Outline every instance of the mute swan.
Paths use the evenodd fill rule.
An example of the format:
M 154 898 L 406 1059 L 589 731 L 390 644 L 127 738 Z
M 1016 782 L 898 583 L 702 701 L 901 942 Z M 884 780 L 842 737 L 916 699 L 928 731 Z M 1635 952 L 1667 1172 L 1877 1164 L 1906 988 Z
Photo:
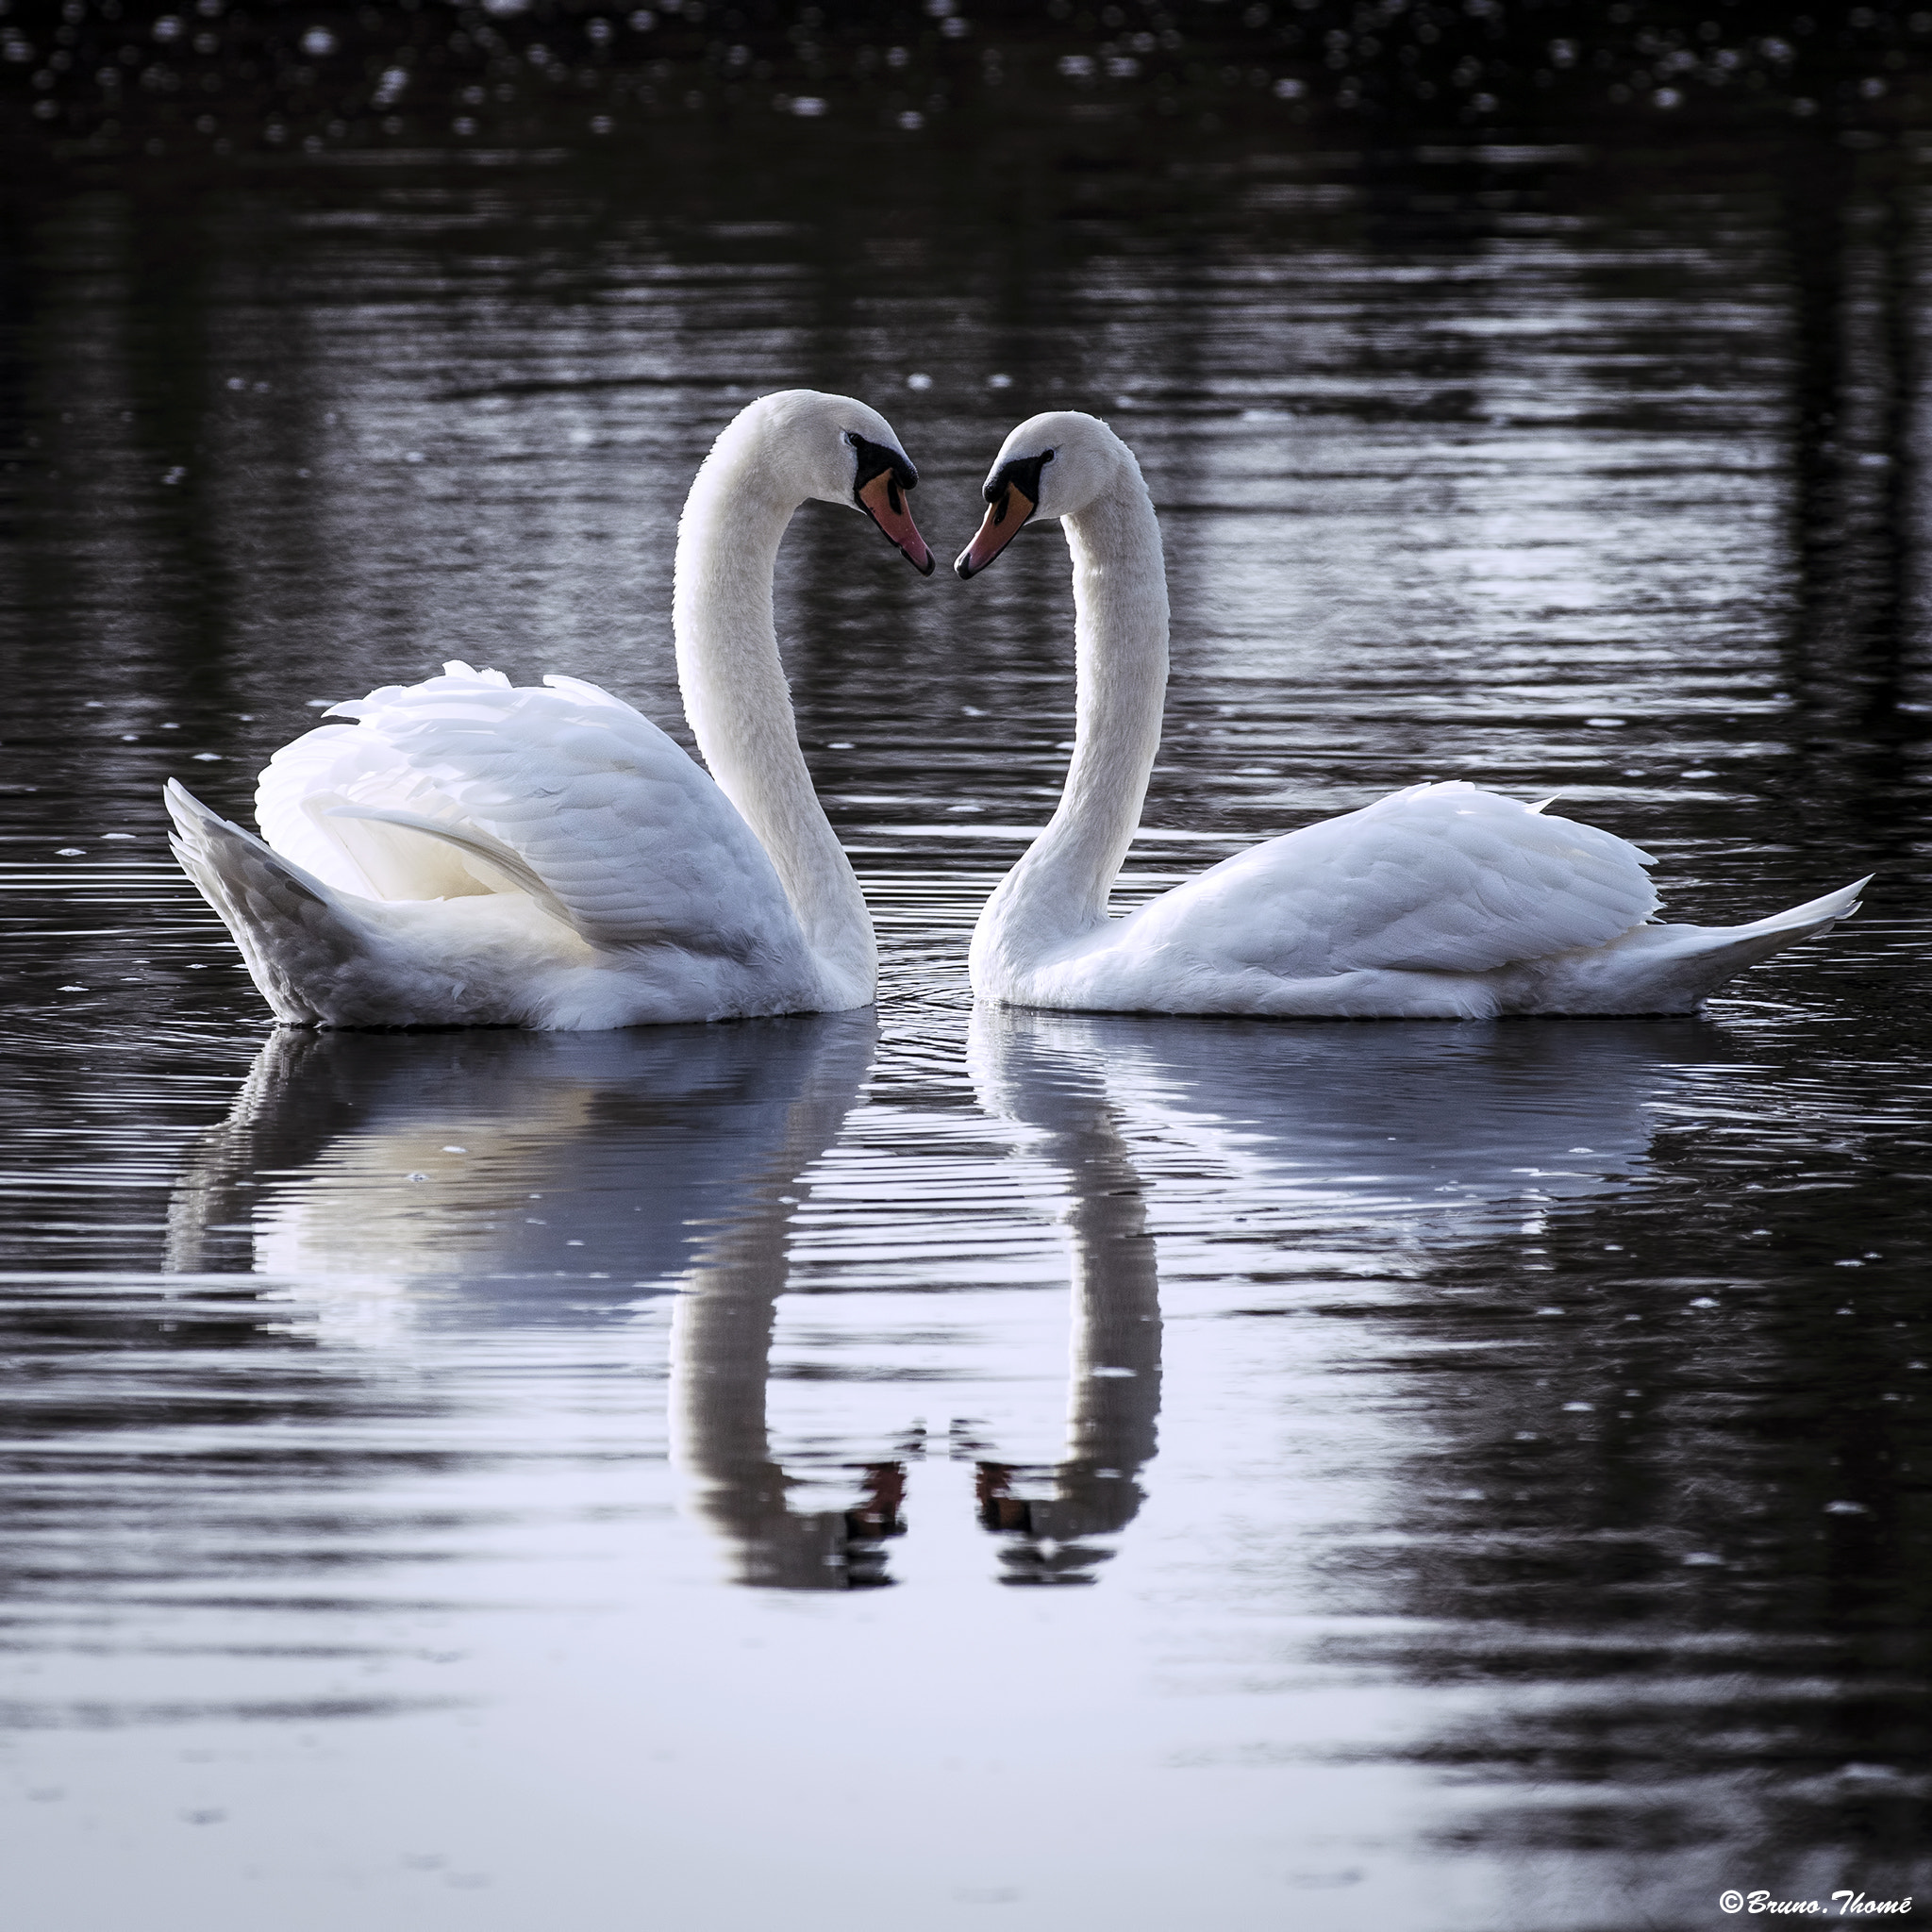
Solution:
M 1075 740 L 1063 795 L 1052 821 L 983 908 L 971 946 L 974 993 L 1014 1006 L 1063 1009 L 1351 1018 L 1477 1018 L 1509 1014 L 1617 1014 L 1687 1012 L 1725 978 L 1790 943 L 1822 933 L 1855 910 L 1864 881 L 1748 925 L 1712 929 L 1648 923 L 1659 902 L 1643 869 L 1655 861 L 1625 841 L 1460 781 L 1412 786 L 1361 809 L 1247 849 L 1121 920 L 1108 917 L 1108 894 L 1135 832 L 1160 734 L 1168 641 L 1168 605 L 1158 523 L 1133 453 L 1100 421 L 1079 412 L 1045 412 L 1019 425 L 1004 442 L 982 492 L 990 507 L 978 534 L 955 563 L 961 578 L 984 569 L 1033 515 L 1061 517 L 1074 560 L 1078 689 Z
M 903 499 L 918 475 L 886 420 L 857 400 L 796 390 L 751 403 L 721 434 L 695 478 L 679 525 L 674 610 L 678 673 L 687 713 L 712 776 L 639 712 L 589 683 L 553 675 L 538 690 L 452 661 L 441 675 L 332 708 L 358 724 L 320 726 L 279 751 L 261 775 L 256 811 L 267 842 L 221 819 L 173 780 L 166 789 L 177 858 L 231 931 L 257 985 L 284 1023 L 347 1026 L 506 1024 L 576 1030 L 858 1008 L 874 999 L 876 952 L 866 907 L 801 757 L 774 632 L 772 578 L 780 540 L 796 508 L 811 498 L 860 508 L 924 575 L 934 566 Z

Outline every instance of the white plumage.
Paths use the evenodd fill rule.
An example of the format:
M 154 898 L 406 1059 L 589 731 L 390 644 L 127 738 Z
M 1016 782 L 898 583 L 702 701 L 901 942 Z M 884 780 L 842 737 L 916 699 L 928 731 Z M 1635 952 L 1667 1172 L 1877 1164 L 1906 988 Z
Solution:
M 578 1029 L 855 1008 L 872 1000 L 876 969 L 870 924 L 858 886 L 816 800 L 798 746 L 772 621 L 772 571 L 783 529 L 799 504 L 813 496 L 865 508 L 918 563 L 924 554 L 901 501 L 866 487 L 884 474 L 909 488 L 910 467 L 883 418 L 850 399 L 793 391 L 752 404 L 723 434 L 694 484 L 680 531 L 676 620 L 681 684 L 714 780 L 652 722 L 596 686 L 558 675 L 532 689 L 458 661 L 417 686 L 386 688 L 330 711 L 357 723 L 322 725 L 278 752 L 261 777 L 256 805 L 262 839 L 219 818 L 175 782 L 167 789 L 179 860 L 229 926 L 258 985 L 282 1021 L 352 1026 L 504 1024 Z
M 1122 920 L 1108 917 L 1107 897 L 1135 832 L 1158 740 L 1167 659 L 1168 604 L 1158 525 L 1134 457 L 1105 425 L 1078 412 L 1052 412 L 1024 423 L 1007 439 L 987 485 L 988 519 L 957 567 L 965 577 L 985 567 L 1034 513 L 1062 517 L 1074 564 L 1078 697 L 1075 742 L 1062 801 L 1050 824 L 988 902 L 974 935 L 971 971 L 977 994 L 1017 1006 L 1062 1009 L 1353 1018 L 1478 1018 L 1508 1013 L 1656 1013 L 1686 1011 L 1730 974 L 1853 912 L 1863 882 L 1747 926 L 1713 929 L 1649 923 L 1660 903 L 1645 870 L 1654 860 L 1627 841 L 1463 782 L 1421 785 L 1240 853 Z

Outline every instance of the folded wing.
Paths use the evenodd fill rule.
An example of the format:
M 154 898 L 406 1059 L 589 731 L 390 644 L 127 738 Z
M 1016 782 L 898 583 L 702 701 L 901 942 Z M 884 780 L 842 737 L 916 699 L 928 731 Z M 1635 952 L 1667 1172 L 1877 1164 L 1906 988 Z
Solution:
M 1227 963 L 1301 976 L 1372 968 L 1478 973 L 1607 942 L 1649 919 L 1660 903 L 1644 868 L 1655 861 L 1625 841 L 1461 781 L 1413 787 L 1359 810 L 1258 845 L 1213 868 L 1147 910 L 1183 944 L 1190 925 L 1217 932 Z
M 669 945 L 744 958 L 797 932 L 796 921 L 769 857 L 709 776 L 672 740 L 633 708 L 591 684 L 554 675 L 541 688 L 514 688 L 500 675 L 452 662 L 442 675 L 333 708 L 358 724 L 324 725 L 278 752 L 261 780 L 256 809 L 268 842 L 330 884 L 375 899 L 429 899 L 521 890 L 600 950 Z

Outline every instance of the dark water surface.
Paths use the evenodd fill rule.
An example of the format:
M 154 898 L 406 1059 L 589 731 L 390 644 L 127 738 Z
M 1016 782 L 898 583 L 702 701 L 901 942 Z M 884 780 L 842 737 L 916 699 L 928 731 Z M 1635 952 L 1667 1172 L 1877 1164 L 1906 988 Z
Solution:
M 1932 1027 L 1925 1017 L 1927 189 L 1912 149 L 1208 151 L 1174 166 L 1076 142 L 1029 167 L 774 148 L 755 166 L 693 134 L 691 148 L 600 162 L 511 151 L 8 190 L 0 373 L 1 1362 L 7 1372 L 0 1591 L 0 1870 L 8 1928 L 1046 1927 L 1707 1927 L 1723 1888 L 1891 1898 L 1932 1888 L 1931 1321 Z M 1480 778 L 1639 840 L 1681 917 L 1752 917 L 1877 871 L 1864 914 L 1684 1020 L 1305 1025 L 973 1012 L 962 955 L 977 903 L 1051 808 L 1072 728 L 1071 614 L 1063 543 L 1042 530 L 971 586 L 915 578 L 858 518 L 808 507 L 786 549 L 781 617 L 808 757 L 874 902 L 888 963 L 877 1013 L 596 1036 L 278 1034 L 162 841 L 164 777 L 245 815 L 256 770 L 324 704 L 464 659 L 604 681 L 681 735 L 667 624 L 673 527 L 695 462 L 742 400 L 805 382 L 876 403 L 922 466 L 921 525 L 950 556 L 1006 428 L 1041 406 L 1100 408 L 1139 450 L 1165 525 L 1177 621 L 1168 733 L 1126 894 L 1422 777 Z

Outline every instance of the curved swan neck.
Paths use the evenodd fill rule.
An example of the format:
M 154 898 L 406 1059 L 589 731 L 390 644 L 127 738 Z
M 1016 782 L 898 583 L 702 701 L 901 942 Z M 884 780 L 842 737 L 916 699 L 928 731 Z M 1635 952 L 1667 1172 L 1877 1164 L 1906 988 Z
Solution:
M 774 633 L 773 589 L 778 544 L 803 496 L 779 486 L 773 474 L 773 425 L 742 417 L 722 436 L 697 475 L 681 518 L 675 573 L 674 624 L 679 681 L 687 716 L 712 776 L 770 855 L 812 951 L 828 973 L 859 1000 L 871 999 L 877 958 L 869 915 L 853 871 L 823 810 L 798 744 L 795 720 Z
M 1159 741 L 1168 660 L 1169 610 L 1159 526 L 1139 466 L 1123 447 L 1124 467 L 1115 484 L 1083 509 L 1063 519 L 1074 567 L 1077 693 L 1074 747 L 1060 802 L 1047 827 L 990 900 L 974 940 L 975 963 L 1023 971 L 1051 945 L 1078 937 L 1107 920 L 1109 891 L 1135 835 Z

